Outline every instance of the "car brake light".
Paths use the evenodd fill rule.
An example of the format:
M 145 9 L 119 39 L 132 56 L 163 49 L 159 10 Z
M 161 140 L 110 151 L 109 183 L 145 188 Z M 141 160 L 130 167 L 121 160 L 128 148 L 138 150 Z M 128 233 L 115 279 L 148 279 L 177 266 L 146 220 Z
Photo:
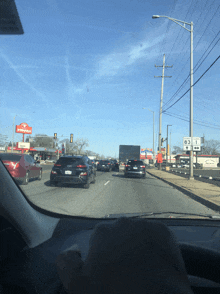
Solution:
M 80 176 L 87 176 L 88 173 L 87 172 L 84 172 L 80 173 Z
M 11 163 L 13 167 L 13 169 L 18 168 L 20 163 L 21 162 L 15 162 L 13 163 L 12 161 Z
M 131 165 L 126 165 L 126 167 L 129 167 Z
M 51 173 L 53 174 L 57 174 L 57 172 L 52 170 Z
M 107 164 L 110 165 L 110 163 Z
M 61 164 L 54 164 L 54 166 L 61 166 Z
M 87 166 L 85 165 L 77 165 L 78 168 L 85 168 Z
M 145 168 L 145 166 L 140 166 L 141 168 Z

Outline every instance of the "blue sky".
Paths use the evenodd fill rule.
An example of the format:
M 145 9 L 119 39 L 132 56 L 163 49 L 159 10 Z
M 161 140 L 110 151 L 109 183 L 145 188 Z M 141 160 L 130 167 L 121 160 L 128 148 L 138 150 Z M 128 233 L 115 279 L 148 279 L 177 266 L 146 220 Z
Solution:
M 189 89 L 189 79 L 178 93 L 173 97 L 189 74 L 190 58 L 190 33 L 166 18 L 152 19 L 152 14 L 165 15 L 181 20 L 194 23 L 194 69 L 199 61 L 203 63 L 194 74 L 194 83 L 216 59 L 219 55 L 219 42 L 215 45 L 219 38 L 220 16 L 220 1 L 193 1 L 172 0 L 164 1 L 145 1 L 139 0 L 127 1 L 91 0 L 71 1 L 51 0 L 25 1 L 21 0 L 16 3 L 25 34 L 18 36 L 1 36 L 0 59 L 1 70 L 0 79 L 0 133 L 12 138 L 13 118 L 16 114 L 15 124 L 26 122 L 33 128 L 33 135 L 41 133 L 51 136 L 56 132 L 60 136 L 69 137 L 72 132 L 75 140 L 78 136 L 89 140 L 89 150 L 109 156 L 118 156 L 118 145 L 123 144 L 139 145 L 143 148 L 152 148 L 152 132 L 153 116 L 149 109 L 155 112 L 155 146 L 158 146 L 159 110 L 161 87 L 161 78 L 153 78 L 162 75 L 162 68 L 156 68 L 155 64 L 161 66 L 165 54 L 166 64 L 174 67 L 165 69 L 165 75 L 173 76 L 164 80 L 164 110 L 171 105 Z M 219 117 L 219 59 L 194 87 L 194 119 L 198 124 L 194 124 L 194 136 L 199 137 L 205 135 L 205 139 L 219 139 L 220 124 Z M 171 146 L 182 146 L 182 138 L 189 135 L 189 92 L 181 100 L 162 115 L 162 137 L 166 137 L 167 123 L 173 126 L 169 128 L 172 133 Z M 16 141 L 21 140 L 21 134 L 15 134 Z M 203 62 L 203 58 L 211 51 Z

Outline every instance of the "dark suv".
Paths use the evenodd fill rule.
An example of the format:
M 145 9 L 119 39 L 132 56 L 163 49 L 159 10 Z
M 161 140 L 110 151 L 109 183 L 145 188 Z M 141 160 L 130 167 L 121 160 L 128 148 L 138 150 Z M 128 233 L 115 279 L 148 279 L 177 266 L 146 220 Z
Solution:
M 112 171 L 112 162 L 109 160 L 100 160 L 97 165 L 97 171 L 108 171 L 108 172 Z
M 132 176 L 141 177 L 145 177 L 146 173 L 146 170 L 144 162 L 140 160 L 129 160 L 125 166 L 125 168 L 124 173 L 125 177 Z
M 82 184 L 84 188 L 88 189 L 90 184 L 91 183 L 95 183 L 96 172 L 94 167 L 90 159 L 86 156 L 63 156 L 59 158 L 59 159 L 54 165 L 51 171 L 50 178 L 50 185 L 53 186 L 57 186 L 59 182 L 60 183 L 77 184 Z

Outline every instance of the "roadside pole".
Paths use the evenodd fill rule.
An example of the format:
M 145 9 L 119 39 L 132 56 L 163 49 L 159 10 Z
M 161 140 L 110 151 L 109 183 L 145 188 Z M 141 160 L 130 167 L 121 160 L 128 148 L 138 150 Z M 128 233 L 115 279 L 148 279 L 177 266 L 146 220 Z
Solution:
M 164 77 L 172 77 L 170 76 L 164 76 L 164 73 L 165 67 L 171 67 L 172 69 L 172 66 L 165 66 L 165 53 L 163 56 L 163 65 L 161 66 L 156 66 L 155 64 L 155 67 L 160 67 L 164 68 L 162 70 L 162 76 L 154 76 L 155 78 L 157 77 L 158 79 L 158 77 L 162 78 L 161 91 L 160 105 L 159 120 L 159 141 L 158 139 L 159 143 L 159 153 L 161 153 L 161 134 L 162 130 L 161 132 L 162 126 L 162 113 L 163 97 L 163 93 L 164 81 Z M 158 168 L 160 171 L 161 169 L 161 163 L 159 163 Z

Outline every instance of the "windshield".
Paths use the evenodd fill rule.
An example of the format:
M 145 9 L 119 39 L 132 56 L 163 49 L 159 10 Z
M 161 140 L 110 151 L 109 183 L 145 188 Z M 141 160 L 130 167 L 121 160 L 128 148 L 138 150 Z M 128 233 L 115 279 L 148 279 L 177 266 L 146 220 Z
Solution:
M 55 0 L 51 1 L 15 0 L 24 33 L 11 35 L 1 33 L 1 47 L 0 51 L 1 65 L 0 158 L 17 162 L 22 154 L 31 155 L 17 164 L 4 163 L 5 167 L 30 201 L 45 210 L 67 215 L 100 218 L 112 215 L 155 215 L 159 218 L 186 214 L 188 218 L 219 214 L 220 188 L 219 89 L 220 1 L 191 1 L 169 0 L 165 2 L 156 0 L 142 1 L 95 0 L 67 1 Z

